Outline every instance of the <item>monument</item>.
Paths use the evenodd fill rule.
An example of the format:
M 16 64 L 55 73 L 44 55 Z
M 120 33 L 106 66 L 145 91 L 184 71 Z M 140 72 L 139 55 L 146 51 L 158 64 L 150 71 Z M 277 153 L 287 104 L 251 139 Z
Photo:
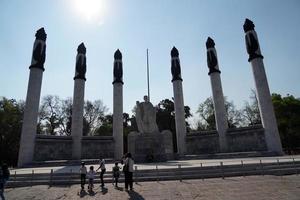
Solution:
M 248 60 L 251 64 L 255 83 L 258 102 L 263 128 L 265 129 L 265 138 L 268 150 L 275 153 L 279 155 L 283 154 L 278 128 L 274 111 L 271 97 L 267 79 L 263 61 L 263 57 L 261 53 L 260 47 L 256 31 L 254 29 L 255 26 L 251 20 L 246 19 L 243 27 L 245 34 L 245 39 L 247 51 L 249 55 L 249 59 Z
M 227 145 L 226 136 L 226 132 L 228 128 L 227 115 L 224 102 L 224 97 L 222 87 L 220 74 L 221 72 L 219 69 L 217 54 L 214 41 L 209 36 L 206 43 L 207 53 L 207 64 L 209 69 L 209 73 L 208 74 L 210 77 L 212 92 L 215 116 L 216 125 L 217 133 L 218 131 L 220 150 L 221 152 L 225 152 L 228 150 Z
M 25 165 L 29 164 L 33 161 L 34 153 L 35 139 L 37 127 L 38 115 L 40 97 L 41 91 L 42 81 L 44 69 L 44 64 L 46 56 L 46 38 L 47 36 L 43 27 L 36 32 L 35 37 L 36 37 L 33 48 L 32 59 L 30 67 L 29 66 L 30 72 L 27 93 L 25 108 L 24 113 L 22 129 L 21 136 L 19 153 L 18 158 L 18 167 L 21 167 Z
M 175 119 L 176 130 L 177 144 L 177 153 L 182 156 L 186 153 L 186 126 L 185 117 L 184 104 L 183 93 L 182 84 L 181 69 L 178 50 L 174 47 L 173 47 L 171 51 L 171 71 L 172 75 L 173 91 L 174 97 Z
M 83 43 L 82 43 L 78 46 L 77 51 L 76 64 L 74 82 L 73 104 L 72 109 L 72 124 L 71 128 L 72 140 L 73 145 L 72 146 L 72 159 L 76 160 L 81 159 L 82 141 L 83 126 L 84 96 L 85 85 L 86 77 L 85 79 L 86 67 L 86 49 Z
M 123 80 L 122 75 L 123 77 L 122 60 L 122 55 L 118 48 L 114 55 L 113 77 L 114 79 L 112 85 L 113 83 L 113 136 L 115 144 L 114 147 L 114 158 L 117 159 L 121 159 L 123 155 Z
M 129 133 L 128 138 L 128 151 L 131 152 L 136 162 L 152 162 L 165 161 L 174 158 L 173 149 L 172 133 L 168 130 L 163 130 L 165 131 L 160 132 L 156 123 L 156 110 L 148 99 L 148 96 L 144 96 L 144 102 L 136 101 L 136 120 L 138 128 L 138 132 L 133 132 Z
M 123 80 L 122 53 L 118 50 L 114 54 L 113 77 L 113 136 L 82 136 L 83 120 L 83 114 L 86 65 L 86 49 L 83 43 L 79 45 L 77 51 L 73 102 L 71 136 L 60 136 L 36 135 L 39 104 L 46 51 L 46 41 L 47 35 L 42 27 L 36 32 L 29 77 L 20 144 L 18 163 L 19 167 L 30 164 L 34 161 L 81 159 L 97 158 L 102 157 L 120 159 L 123 154 Z M 261 118 L 263 126 L 228 129 L 219 66 L 214 41 L 209 37 L 206 43 L 207 53 L 207 62 L 212 89 L 215 112 L 217 131 L 207 131 L 200 133 L 186 133 L 186 129 L 181 69 L 178 51 L 174 46 L 171 51 L 171 67 L 174 102 L 177 149 L 177 154 L 182 156 L 186 154 L 194 155 L 205 154 L 212 154 L 222 152 L 248 152 L 252 151 L 264 153 L 282 155 L 282 148 L 266 74 L 257 35 L 252 21 L 246 19 L 244 27 L 246 46 L 253 72 Z M 149 74 L 147 74 L 148 82 L 148 96 L 144 96 L 144 102 L 136 102 L 136 119 L 138 131 L 128 134 L 128 150 L 137 162 L 164 161 L 174 158 L 172 133 L 168 130 L 159 131 L 156 121 L 156 110 L 149 99 Z M 147 51 L 147 66 L 148 72 L 148 49 Z

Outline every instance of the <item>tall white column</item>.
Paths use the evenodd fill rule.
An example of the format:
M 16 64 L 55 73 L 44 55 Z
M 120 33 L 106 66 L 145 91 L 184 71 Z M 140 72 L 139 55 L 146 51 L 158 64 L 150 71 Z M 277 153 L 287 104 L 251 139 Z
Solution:
M 73 106 L 72 104 L 72 123 L 71 127 L 72 141 L 72 159 L 77 160 L 81 159 L 81 150 L 82 142 L 81 144 L 83 129 L 83 120 L 84 98 L 85 83 L 86 79 L 85 77 L 86 69 L 86 49 L 83 43 L 81 43 L 78 47 L 77 51 L 78 53 L 76 59 L 76 65 L 74 81 Z
M 248 61 L 251 63 L 255 84 L 258 101 L 262 123 L 265 130 L 265 138 L 267 145 L 268 150 L 275 153 L 279 155 L 283 154 L 279 133 L 276 120 L 273 106 L 269 88 L 267 79 L 264 67 L 263 58 L 261 54 L 259 43 L 256 31 L 254 30 L 254 26 L 253 22 L 248 19 L 246 19 L 243 27 L 245 32 L 245 39 L 247 50 L 249 57 Z
M 180 155 L 184 155 L 186 152 L 186 127 L 185 116 L 184 105 L 183 92 L 182 85 L 181 70 L 178 50 L 174 47 L 173 47 L 171 51 L 171 68 L 172 76 L 173 90 L 174 96 L 175 118 L 176 134 L 177 140 L 177 153 Z
M 33 48 L 32 60 L 31 62 L 29 80 L 28 84 L 26 101 L 23 120 L 19 152 L 18 159 L 18 167 L 21 167 L 25 165 L 29 164 L 33 161 L 34 153 L 35 139 L 37 127 L 38 115 L 40 96 L 41 92 L 42 80 L 44 68 L 46 45 L 45 41 L 47 36 L 43 27 L 36 32 L 35 38 L 36 37 Z
M 223 93 L 221 80 L 219 67 L 218 65 L 217 54 L 214 41 L 209 37 L 208 38 L 206 43 L 207 51 L 207 65 L 208 65 L 210 78 L 212 91 L 213 100 L 215 116 L 216 126 L 219 136 L 219 140 L 220 150 L 221 152 L 225 152 L 228 150 L 226 138 L 226 132 L 228 128 L 227 117 L 227 113 L 225 108 L 224 97 Z
M 122 55 L 118 48 L 114 55 L 114 59 L 113 79 L 114 77 L 113 86 L 113 137 L 115 142 L 114 145 L 114 158 L 117 159 L 121 159 L 123 155 L 123 82 L 122 75 L 123 77 L 122 60 Z

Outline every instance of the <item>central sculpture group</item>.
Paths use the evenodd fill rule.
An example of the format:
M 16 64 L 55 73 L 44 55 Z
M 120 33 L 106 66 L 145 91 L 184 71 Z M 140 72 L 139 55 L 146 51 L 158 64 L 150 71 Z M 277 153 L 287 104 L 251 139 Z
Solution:
M 28 86 L 23 122 L 20 144 L 18 167 L 33 163 L 39 104 L 46 51 L 46 34 L 43 27 L 36 32 L 36 39 L 34 43 Z M 156 122 L 156 110 L 145 95 L 144 102 L 137 102 L 136 107 L 136 118 L 139 132 L 133 132 L 128 135 L 128 149 L 134 156 L 137 161 L 153 160 L 160 161 L 174 158 L 172 138 L 172 134 L 169 130 L 159 131 Z M 248 61 L 251 63 L 252 67 L 264 133 L 267 150 L 278 155 L 282 155 L 282 149 L 275 116 L 264 66 L 257 35 L 252 21 L 246 18 L 244 26 L 246 46 L 249 57 Z M 78 47 L 77 52 L 74 82 L 73 104 L 72 111 L 72 126 L 71 130 L 72 138 L 72 159 L 79 160 L 82 154 L 82 139 L 83 113 L 86 65 L 86 48 L 82 42 Z M 214 42 L 209 36 L 206 43 L 207 53 L 207 63 L 209 70 L 215 114 L 216 126 L 218 134 L 220 152 L 228 152 L 230 149 L 227 139 L 228 133 L 227 116 L 225 106 L 220 75 L 220 71 Z M 122 55 L 118 48 L 114 55 L 113 74 L 113 131 L 114 159 L 120 159 L 123 154 L 123 75 Z M 171 51 L 171 66 L 174 101 L 176 134 L 177 150 L 176 154 L 181 155 L 185 155 L 187 151 L 186 140 L 186 130 L 182 84 L 181 68 L 178 51 L 174 46 Z

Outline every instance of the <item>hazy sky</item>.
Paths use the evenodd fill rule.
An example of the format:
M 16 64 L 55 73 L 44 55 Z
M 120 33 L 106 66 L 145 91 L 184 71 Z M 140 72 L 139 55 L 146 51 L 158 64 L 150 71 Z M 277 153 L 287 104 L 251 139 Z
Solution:
M 44 27 L 48 36 L 47 41 L 47 52 L 42 87 L 42 96 L 49 94 L 58 95 L 63 98 L 72 97 L 73 91 L 76 50 L 79 43 L 84 42 L 87 48 L 87 66 L 85 98 L 90 100 L 101 99 L 112 113 L 112 71 L 114 51 L 119 48 L 123 54 L 124 90 L 124 112 L 130 112 L 137 100 L 141 100 L 147 92 L 146 69 L 146 49 L 149 48 L 150 56 L 150 74 L 151 100 L 153 104 L 157 104 L 160 100 L 173 97 L 170 66 L 170 50 L 174 45 L 179 49 L 182 71 L 184 99 L 186 105 L 190 106 L 193 113 L 197 110 L 198 105 L 211 95 L 211 89 L 206 60 L 206 54 L 205 41 L 209 35 L 215 40 L 224 94 L 239 107 L 243 106 L 244 101 L 248 100 L 250 89 L 254 87 L 253 77 L 245 46 L 244 38 L 243 25 L 245 18 L 251 19 L 255 24 L 259 39 L 271 92 L 300 96 L 300 88 L 299 84 L 300 74 L 300 0 L 294 0 L 190 0 L 54 0 L 0 0 L 0 95 L 8 98 L 25 99 L 27 88 L 34 36 L 37 29 Z M 84 2 L 93 2 L 91 6 Z

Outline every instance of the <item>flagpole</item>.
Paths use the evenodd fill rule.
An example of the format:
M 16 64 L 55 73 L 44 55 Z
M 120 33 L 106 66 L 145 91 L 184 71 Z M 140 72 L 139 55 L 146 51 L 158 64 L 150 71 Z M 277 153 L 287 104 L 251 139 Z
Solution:
M 150 94 L 149 79 L 149 64 L 148 51 L 148 47 L 147 50 L 147 79 L 148 93 L 148 99 L 150 103 Z

